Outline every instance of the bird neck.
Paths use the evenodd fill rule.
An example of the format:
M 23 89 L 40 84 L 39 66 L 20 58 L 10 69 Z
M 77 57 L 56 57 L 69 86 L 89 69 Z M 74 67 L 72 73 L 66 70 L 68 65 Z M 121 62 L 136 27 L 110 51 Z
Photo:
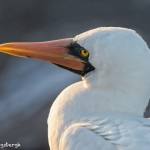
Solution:
M 142 67 L 140 72 L 134 72 L 128 69 L 128 71 L 124 68 L 125 69 L 121 70 L 116 69 L 116 73 L 113 69 L 112 73 L 111 70 L 110 70 L 106 72 L 100 72 L 96 71 L 92 73 L 88 76 L 84 78 L 83 79 L 85 88 L 86 87 L 88 87 L 96 91 L 102 95 L 104 95 L 101 97 L 105 97 L 105 95 L 109 95 L 108 96 L 105 100 L 105 98 L 101 98 L 101 103 L 103 103 L 103 100 L 106 106 L 107 104 L 110 108 L 107 109 L 109 109 L 113 111 L 119 111 L 136 114 L 140 116 L 143 116 L 146 108 L 148 104 L 150 97 L 150 79 L 149 81 L 150 72 L 142 72 Z M 108 101 L 108 105 L 106 101 L 106 100 L 111 99 L 111 103 L 110 105 L 110 101 Z M 106 109 L 105 106 L 102 106 L 104 110 Z

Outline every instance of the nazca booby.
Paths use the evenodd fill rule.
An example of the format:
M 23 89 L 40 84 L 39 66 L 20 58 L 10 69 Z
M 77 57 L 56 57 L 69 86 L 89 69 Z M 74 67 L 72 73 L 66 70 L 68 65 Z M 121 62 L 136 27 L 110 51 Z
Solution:
M 17 43 L 8 43 L 0 45 L 0 50 L 1 52 L 17 56 L 34 58 L 49 61 L 59 66 L 69 70 L 82 76 L 82 81 L 76 83 L 68 87 L 60 94 L 52 105 L 48 119 L 48 132 L 50 148 L 52 150 L 136 150 L 150 150 L 150 120 L 143 118 L 144 112 L 150 97 L 150 51 L 144 40 L 133 30 L 119 27 L 101 27 L 86 32 L 76 36 L 75 38 L 71 38 L 45 42 Z

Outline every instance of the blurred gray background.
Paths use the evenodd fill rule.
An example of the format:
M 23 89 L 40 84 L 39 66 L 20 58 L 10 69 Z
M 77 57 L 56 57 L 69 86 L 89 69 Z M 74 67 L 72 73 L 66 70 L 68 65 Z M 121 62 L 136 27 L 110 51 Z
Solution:
M 16 41 L 44 41 L 69 37 L 73 37 L 80 33 L 93 28 L 103 26 L 120 26 L 134 29 L 143 36 L 143 37 L 150 46 L 150 1 L 148 0 L 92 0 L 22 0 L 0 0 L 0 43 Z M 0 53 L 0 144 L 7 142 L 10 143 L 15 143 L 19 142 L 22 150 L 48 150 L 47 129 L 47 119 L 51 105 L 58 94 L 66 87 L 72 83 L 81 80 L 79 76 L 65 70 L 59 68 L 49 63 L 36 60 L 19 58 L 10 56 Z M 150 111 L 147 109 L 145 116 L 150 116 Z

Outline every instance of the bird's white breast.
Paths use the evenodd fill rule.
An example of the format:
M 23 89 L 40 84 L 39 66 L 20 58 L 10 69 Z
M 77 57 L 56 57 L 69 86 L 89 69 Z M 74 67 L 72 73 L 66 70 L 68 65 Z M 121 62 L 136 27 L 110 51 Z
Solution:
M 137 110 L 140 105 L 131 100 L 130 105 L 128 102 L 130 101 L 128 96 L 123 93 L 120 92 L 122 91 L 116 91 L 108 90 L 104 89 L 98 90 L 100 89 L 94 89 L 90 87 L 85 86 L 84 82 L 83 81 L 76 83 L 68 87 L 58 96 L 53 105 L 51 109 L 49 119 L 48 117 L 49 131 L 49 135 L 50 143 L 55 148 L 51 149 L 57 150 L 60 142 L 61 137 L 65 131 L 70 125 L 83 122 L 88 124 L 89 123 L 91 124 L 90 126 L 92 127 L 92 124 L 89 121 L 94 119 L 95 117 L 97 121 L 101 121 L 104 119 L 104 116 L 102 120 L 101 116 L 106 113 L 107 114 L 111 114 L 105 116 L 107 121 L 107 118 L 108 120 L 110 116 L 112 117 L 114 118 L 109 121 L 105 122 L 103 125 L 107 127 L 107 122 L 109 127 L 113 124 L 112 120 L 116 119 L 120 123 L 114 128 L 116 128 L 123 123 L 122 120 L 119 121 L 118 118 L 122 118 L 118 116 L 120 115 L 113 117 L 113 114 L 113 113 L 117 114 L 121 113 L 124 114 L 130 114 L 136 117 L 140 114 L 137 114 Z M 125 130 L 128 130 L 128 126 L 125 125 Z M 125 117 L 126 125 L 128 121 L 128 117 L 127 119 Z M 131 125 L 134 124 L 134 119 Z

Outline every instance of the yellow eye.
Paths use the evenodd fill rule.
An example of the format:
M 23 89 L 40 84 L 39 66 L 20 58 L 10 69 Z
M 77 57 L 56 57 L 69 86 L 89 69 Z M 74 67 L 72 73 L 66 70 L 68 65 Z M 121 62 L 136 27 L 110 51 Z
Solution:
M 89 52 L 88 51 L 83 49 L 83 50 L 80 51 L 81 55 L 84 57 L 88 57 L 89 56 Z

